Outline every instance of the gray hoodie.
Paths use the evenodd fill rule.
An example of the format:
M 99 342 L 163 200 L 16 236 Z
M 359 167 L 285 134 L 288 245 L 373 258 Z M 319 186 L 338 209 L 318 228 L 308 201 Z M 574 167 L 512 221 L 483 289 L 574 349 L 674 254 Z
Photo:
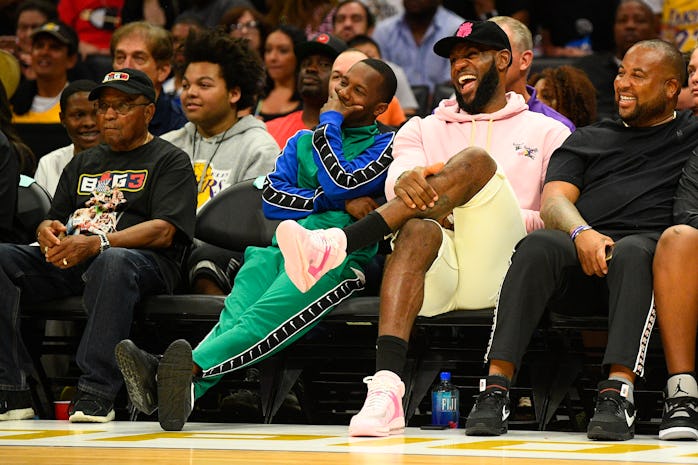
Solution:
M 243 117 L 235 124 L 224 132 L 206 139 L 197 132 L 194 124 L 189 122 L 183 127 L 160 136 L 185 151 L 192 161 L 199 189 L 198 200 L 198 208 L 202 207 L 209 199 L 225 188 L 241 181 L 268 174 L 274 169 L 274 162 L 280 151 L 273 137 L 267 132 L 265 124 L 251 115 Z

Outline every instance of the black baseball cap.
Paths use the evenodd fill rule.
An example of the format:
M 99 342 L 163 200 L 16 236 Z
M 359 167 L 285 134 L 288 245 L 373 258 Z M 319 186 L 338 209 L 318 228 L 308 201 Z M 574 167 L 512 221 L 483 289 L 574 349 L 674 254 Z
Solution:
M 76 32 L 71 27 L 60 21 L 50 21 L 45 23 L 31 33 L 32 40 L 41 35 L 50 35 L 68 47 L 68 52 L 70 56 L 77 52 L 78 42 L 78 38 Z
M 309 40 L 300 44 L 295 51 L 296 56 L 299 63 L 305 58 L 311 55 L 320 55 L 327 56 L 334 60 L 337 56 L 348 48 L 346 43 L 341 39 L 331 34 L 322 33 L 315 36 Z
M 472 43 L 486 46 L 496 50 L 501 50 L 506 49 L 511 53 L 512 49 L 507 35 L 499 25 L 491 21 L 487 21 L 465 20 L 455 32 L 453 36 L 445 37 L 436 42 L 433 49 L 436 54 L 445 58 L 450 58 L 450 53 L 454 46 L 460 43 Z
M 106 88 L 113 88 L 128 94 L 145 96 L 149 101 L 154 103 L 156 99 L 155 91 L 151 79 L 143 72 L 135 69 L 126 68 L 106 74 L 101 83 L 89 93 L 89 100 L 97 100 L 102 90 Z

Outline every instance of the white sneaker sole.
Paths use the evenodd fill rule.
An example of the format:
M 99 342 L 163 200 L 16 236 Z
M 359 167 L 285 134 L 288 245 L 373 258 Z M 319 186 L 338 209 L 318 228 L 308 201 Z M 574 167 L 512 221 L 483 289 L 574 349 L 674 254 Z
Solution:
M 112 421 L 115 417 L 115 413 L 113 409 L 105 416 L 98 416 L 86 415 L 81 411 L 77 411 L 68 418 L 71 423 L 106 423 Z
M 659 431 L 659 439 L 662 440 L 698 440 L 698 430 L 694 428 L 688 427 L 673 427 Z
M 355 424 L 350 424 L 348 434 L 353 437 L 386 437 L 386 436 L 403 434 L 405 426 L 404 421 L 404 417 L 400 418 L 396 418 L 386 426 L 379 426 L 365 422 L 358 422 Z
M 34 418 L 35 414 L 33 408 L 25 408 L 23 409 L 17 409 L 11 410 L 3 414 L 0 414 L 0 421 L 9 421 L 30 419 Z

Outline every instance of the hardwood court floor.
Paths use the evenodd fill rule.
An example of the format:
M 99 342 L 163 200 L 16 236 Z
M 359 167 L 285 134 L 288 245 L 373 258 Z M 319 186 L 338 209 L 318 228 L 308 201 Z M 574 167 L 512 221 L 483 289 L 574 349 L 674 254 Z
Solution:
M 698 464 L 698 444 L 694 442 L 665 442 L 651 436 L 639 436 L 630 442 L 589 442 L 583 433 L 570 433 L 513 431 L 504 436 L 495 438 L 474 438 L 463 436 L 463 430 L 430 431 L 408 428 L 404 435 L 387 438 L 349 438 L 344 426 L 222 424 L 198 423 L 187 424 L 183 432 L 163 432 L 155 422 L 114 422 L 103 425 L 36 420 L 0 423 L 0 464 L 7 465 L 87 465 L 119 465 L 144 464 L 148 465 L 287 464 L 320 465 L 379 465 L 383 464 L 420 465 L 597 465 L 604 463 L 643 464 Z

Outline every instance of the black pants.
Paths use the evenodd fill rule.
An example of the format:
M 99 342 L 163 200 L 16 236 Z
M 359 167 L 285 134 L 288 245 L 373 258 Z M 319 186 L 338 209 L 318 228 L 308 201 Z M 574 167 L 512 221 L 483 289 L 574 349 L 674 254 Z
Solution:
M 530 234 L 520 241 L 512 258 L 512 262 L 504 280 L 496 310 L 486 360 L 501 360 L 511 362 L 518 367 L 532 335 L 551 300 L 567 289 L 585 289 L 577 295 L 565 295 L 565 299 L 573 299 L 576 303 L 589 302 L 591 307 L 602 296 L 608 299 L 609 337 L 603 361 L 604 365 L 617 364 L 630 368 L 639 376 L 643 375 L 648 342 L 655 320 L 652 280 L 652 260 L 660 233 L 630 235 L 616 241 L 613 257 L 608 264 L 608 274 L 605 278 L 590 277 L 583 274 L 574 245 L 567 234 L 560 231 L 539 230 Z M 593 313 L 594 308 L 589 308 L 589 313 Z

